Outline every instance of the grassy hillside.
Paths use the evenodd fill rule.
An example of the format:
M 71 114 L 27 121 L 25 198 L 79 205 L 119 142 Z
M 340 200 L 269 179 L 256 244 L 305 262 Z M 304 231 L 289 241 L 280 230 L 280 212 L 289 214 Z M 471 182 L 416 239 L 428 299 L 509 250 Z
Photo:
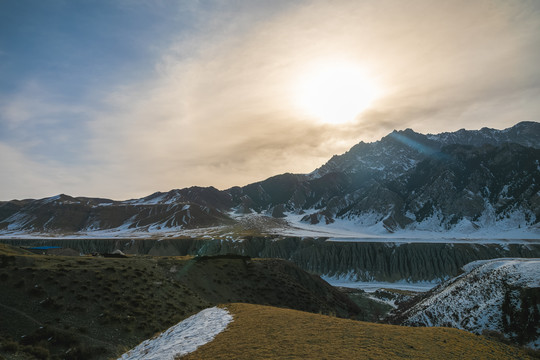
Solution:
M 367 317 L 350 299 L 321 280 L 282 260 L 266 259 L 251 259 L 239 256 L 194 257 L 163 257 L 135 256 L 120 258 L 50 256 L 36 255 L 0 244 L 0 359 L 108 359 L 116 357 L 145 340 L 205 308 L 220 304 L 235 303 L 227 306 L 236 318 L 230 327 L 213 342 L 193 354 L 192 358 L 311 358 L 387 358 L 391 357 L 438 358 L 447 353 L 449 358 L 479 354 L 479 358 L 504 358 L 526 356 L 514 348 L 458 330 L 409 328 L 373 324 L 319 315 L 324 314 L 361 319 Z
M 34 255 L 0 244 L 0 357 L 16 358 L 106 359 L 119 354 L 204 308 L 221 303 L 240 302 L 263 304 L 347 317 L 361 317 L 358 307 L 345 296 L 318 278 L 310 275 L 290 263 L 280 260 L 251 259 L 239 256 L 203 257 L 163 257 L 135 256 L 126 258 L 74 257 Z
M 225 331 L 217 335 L 215 339 L 182 359 L 216 359 L 220 358 L 241 359 L 384 359 L 400 358 L 423 359 L 528 359 L 528 355 L 522 350 L 463 331 L 449 328 L 412 328 L 362 322 L 272 307 L 247 304 L 232 304 L 224 306 L 233 314 L 234 320 Z

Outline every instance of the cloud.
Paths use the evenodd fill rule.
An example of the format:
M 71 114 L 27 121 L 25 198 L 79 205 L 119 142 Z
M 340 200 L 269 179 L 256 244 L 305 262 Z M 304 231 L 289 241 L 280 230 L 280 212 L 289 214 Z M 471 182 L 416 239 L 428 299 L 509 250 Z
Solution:
M 15 147 L 21 152 L 39 159 L 56 158 L 57 161 L 75 162 L 79 161 L 84 153 L 84 144 L 85 140 L 84 129 L 85 123 L 92 118 L 93 112 L 92 107 L 88 104 L 76 104 L 48 93 L 45 87 L 35 82 L 31 82 L 22 86 L 20 90 L 2 98 L 0 102 L 0 140 Z
M 128 90 L 129 94 L 117 104 L 120 110 L 113 120 L 102 120 L 95 131 L 122 135 L 109 153 L 122 154 L 122 162 L 131 163 L 169 181 L 170 186 L 196 184 L 225 187 L 248 182 L 285 171 L 309 172 L 335 153 L 343 152 L 360 140 L 375 140 L 395 128 L 413 127 L 419 131 L 447 131 L 458 127 L 507 126 L 540 112 L 533 99 L 536 94 L 537 69 L 530 48 L 537 23 L 533 16 L 526 16 L 522 7 L 512 7 L 501 2 L 472 3 L 459 1 L 443 4 L 424 1 L 407 2 L 384 1 L 379 5 L 354 2 L 329 3 L 321 2 L 298 6 L 251 25 L 248 32 L 237 33 L 234 28 L 220 33 L 203 33 L 186 45 L 182 43 L 171 46 L 157 66 L 160 77 L 149 84 Z M 355 122 L 339 128 L 321 124 L 300 113 L 293 102 L 294 83 L 311 60 L 344 57 L 361 63 L 385 88 L 387 94 Z M 200 44 L 194 57 L 183 57 L 183 45 L 193 51 L 194 42 Z M 122 128 L 111 131 L 110 126 Z
M 437 132 L 486 126 L 504 128 L 522 120 L 537 120 L 540 112 L 537 100 L 540 87 L 540 51 L 536 45 L 540 39 L 540 5 L 533 1 L 451 1 L 447 2 L 382 0 L 377 2 L 335 1 L 284 2 L 272 5 L 268 2 L 213 2 L 207 6 L 190 6 L 186 11 L 194 18 L 190 30 L 167 36 L 172 42 L 160 51 L 152 69 L 142 69 L 145 75 L 101 88 L 102 100 L 84 104 L 90 115 L 81 120 L 83 137 L 67 130 L 84 144 L 80 165 L 74 171 L 92 172 L 92 176 L 79 184 L 81 189 L 92 189 L 102 196 L 118 198 L 141 196 L 155 191 L 194 185 L 213 185 L 220 188 L 244 184 L 284 172 L 310 172 L 335 154 L 343 152 L 360 141 L 374 141 L 396 128 L 411 127 L 418 131 Z M 382 96 L 353 122 L 337 126 L 322 124 L 301 111 L 295 102 L 296 84 L 313 61 L 339 61 L 344 59 L 359 64 L 382 89 Z M 30 107 L 13 104 L 6 111 L 14 124 L 36 116 L 25 113 Z M 66 106 L 63 115 L 75 114 L 78 109 Z
M 84 176 L 61 166 L 56 166 L 51 163 L 45 163 L 33 160 L 23 153 L 10 145 L 0 142 L 0 160 L 3 176 L 0 177 L 0 185 L 3 199 L 26 198 L 37 198 L 44 197 L 44 194 L 58 194 L 64 192 L 77 191 L 83 182 L 81 178 Z
M 23 85 L 20 90 L 4 98 L 0 102 L 0 118 L 3 124 L 7 124 L 12 130 L 32 123 L 37 124 L 37 123 L 50 122 L 54 121 L 53 116 L 67 112 L 73 112 L 75 109 L 62 105 L 62 109 L 55 108 L 55 106 L 51 104 L 51 100 L 47 98 L 46 92 L 41 86 L 34 82 L 30 82 Z

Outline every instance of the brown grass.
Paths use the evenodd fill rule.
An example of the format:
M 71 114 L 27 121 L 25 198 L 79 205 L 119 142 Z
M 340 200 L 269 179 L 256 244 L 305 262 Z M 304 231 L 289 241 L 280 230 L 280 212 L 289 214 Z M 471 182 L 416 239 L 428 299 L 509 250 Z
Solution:
M 234 320 L 223 333 L 219 334 L 215 339 L 182 359 L 388 359 L 399 358 L 422 359 L 530 359 L 524 351 L 460 330 L 445 328 L 412 328 L 362 322 L 272 307 L 247 304 L 230 304 L 225 307 L 234 315 Z
M 2 244 L 0 242 L 0 255 L 33 255 L 33 253 L 29 251 L 16 247 L 8 246 L 10 245 Z
M 46 346 L 52 357 L 66 358 L 65 352 L 72 348 L 78 348 L 81 352 L 71 357 L 82 359 L 108 359 L 120 354 L 160 331 L 164 330 L 204 308 L 225 303 L 248 302 L 330 314 L 348 315 L 348 303 L 343 301 L 343 295 L 292 265 L 280 260 L 254 259 L 248 262 L 235 258 L 210 258 L 200 262 L 190 257 L 168 257 L 130 256 L 126 258 L 74 257 L 27 254 L 19 249 L 0 246 L 0 348 L 2 344 L 2 337 L 16 342 L 21 350 L 29 346 Z M 66 333 L 72 337 L 66 342 Z M 0 349 L 0 357 L 5 356 Z

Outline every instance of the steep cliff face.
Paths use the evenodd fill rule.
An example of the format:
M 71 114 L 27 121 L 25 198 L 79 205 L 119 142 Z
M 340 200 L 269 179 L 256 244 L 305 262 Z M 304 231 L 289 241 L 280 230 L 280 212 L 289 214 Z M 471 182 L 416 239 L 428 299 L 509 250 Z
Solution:
M 466 227 L 473 229 L 500 224 L 509 228 L 524 226 L 535 226 L 540 219 L 540 174 L 538 162 L 540 150 L 513 144 L 507 144 L 500 147 L 485 146 L 478 148 L 454 145 L 443 148 L 442 152 L 418 162 L 413 168 L 401 175 L 388 180 L 374 176 L 361 182 L 350 180 L 349 184 L 360 184 L 353 188 L 348 188 L 330 201 L 320 204 L 322 208 L 316 211 L 322 215 L 346 219 L 369 225 L 381 222 L 391 231 L 407 228 L 412 229 L 450 229 L 458 227 Z
M 538 257 L 540 253 L 540 245 L 516 245 L 505 246 L 489 244 L 425 244 L 417 243 L 405 244 L 383 243 L 358 243 L 325 241 L 321 239 L 309 239 L 289 238 L 280 240 L 256 238 L 242 242 L 226 241 L 210 242 L 202 251 L 210 253 L 239 253 L 255 257 L 271 257 L 288 259 L 309 272 L 355 281 L 383 281 L 392 282 L 405 280 L 413 282 L 422 281 L 438 281 L 457 275 L 464 264 L 480 259 L 489 259 L 501 257 Z
M 5 240 L 1 241 L 9 244 L 27 246 L 40 246 L 45 245 L 72 248 L 82 253 L 110 253 L 117 249 L 129 254 L 144 254 L 161 256 L 238 254 L 258 258 L 277 258 L 289 260 L 308 272 L 351 281 L 384 281 L 388 282 L 403 281 L 437 281 L 458 275 L 462 266 L 472 261 L 505 257 L 521 257 L 525 258 L 540 257 L 540 245 L 526 245 L 514 244 L 506 245 L 482 244 L 391 243 L 339 242 L 313 238 L 293 238 L 251 237 L 242 241 L 191 239 L 145 240 L 81 239 Z
M 488 146 L 477 148 L 469 148 L 458 146 L 445 148 L 450 158 L 444 160 L 436 159 L 428 159 L 418 164 L 415 170 L 397 181 L 395 187 L 403 201 L 403 205 L 400 209 L 402 215 L 410 219 L 411 229 L 435 219 L 448 229 L 458 224 L 474 227 L 484 227 L 506 222 L 510 228 L 512 220 L 517 225 L 537 224 L 540 219 L 540 173 L 537 162 L 540 151 L 511 144 L 506 144 L 499 148 Z M 402 228 L 409 224 L 401 223 Z
M 484 129 L 476 131 L 460 131 L 435 135 L 422 135 L 411 130 L 395 131 L 375 143 L 359 143 L 342 155 L 332 157 L 326 164 L 308 175 L 282 174 L 256 183 L 221 191 L 211 187 L 205 188 L 195 187 L 153 194 L 144 198 L 124 201 L 101 199 L 75 198 L 64 195 L 38 200 L 12 201 L 0 203 L 0 232 L 67 233 L 85 233 L 105 230 L 146 232 L 173 231 L 233 224 L 243 226 L 238 216 L 254 213 L 285 219 L 292 214 L 302 214 L 305 224 L 330 224 L 338 220 L 345 220 L 358 228 L 377 227 L 391 233 L 405 230 L 456 231 L 468 234 L 480 229 L 513 230 L 525 228 L 540 234 L 540 123 L 524 122 L 505 130 Z

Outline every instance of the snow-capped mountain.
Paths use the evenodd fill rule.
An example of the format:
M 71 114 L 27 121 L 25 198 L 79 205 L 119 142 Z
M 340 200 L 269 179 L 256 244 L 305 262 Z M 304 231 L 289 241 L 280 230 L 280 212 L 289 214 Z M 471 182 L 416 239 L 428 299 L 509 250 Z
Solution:
M 358 229 L 378 229 L 383 232 L 413 231 L 417 230 L 444 231 L 452 230 L 465 234 L 471 234 L 483 229 L 508 230 L 524 229 L 540 235 L 540 123 L 524 122 L 505 130 L 483 129 L 476 131 L 461 130 L 451 133 L 422 135 L 411 130 L 395 131 L 375 143 L 358 143 L 344 154 L 332 157 L 327 163 L 308 175 L 284 174 L 242 187 L 235 187 L 221 191 L 211 187 L 207 188 L 196 187 L 155 193 L 143 198 L 124 201 L 82 198 L 60 195 L 46 199 L 0 202 L 0 232 L 88 232 L 111 229 L 141 231 L 190 229 L 235 223 L 244 214 L 256 214 L 287 219 L 300 217 L 305 224 L 330 224 L 338 220 Z
M 214 201 L 215 206 L 205 206 L 204 197 L 199 196 L 198 189 L 183 191 L 188 195 L 182 196 L 181 190 L 163 194 L 154 194 L 142 199 L 123 201 L 115 201 L 104 199 L 74 198 L 63 194 L 39 200 L 16 202 L 8 202 L 0 205 L 0 213 L 5 216 L 0 225 L 4 231 L 56 232 L 89 232 L 110 229 L 135 229 L 142 231 L 214 226 L 232 222 L 228 215 L 219 210 L 219 201 Z M 189 194 L 194 194 L 193 198 L 197 199 L 200 203 L 191 202 Z M 211 189 L 205 191 L 212 193 Z
M 404 325 L 413 326 L 438 326 L 459 328 L 480 334 L 486 330 L 495 331 L 516 342 L 534 348 L 540 348 L 540 259 L 500 259 L 476 261 L 465 266 L 463 274 L 444 283 L 433 290 L 421 300 L 413 305 L 406 305 L 404 309 L 398 309 L 398 314 L 394 320 Z
M 483 228 L 515 229 L 525 227 L 536 229 L 540 216 L 540 123 L 526 122 L 505 130 L 484 129 L 477 131 L 462 131 L 437 135 L 422 135 L 411 130 L 395 131 L 379 141 L 370 144 L 360 143 L 343 155 L 335 156 L 324 165 L 307 176 L 285 174 L 237 190 L 236 199 L 242 198 L 243 207 L 274 216 L 284 216 L 288 213 L 305 213 L 303 220 L 312 224 L 331 223 L 338 219 L 347 220 L 360 228 L 381 227 L 392 233 L 401 229 L 446 231 L 452 229 L 467 233 Z
M 468 130 L 462 129 L 455 132 L 447 132 L 439 134 L 419 134 L 410 129 L 399 131 L 394 131 L 379 141 L 369 144 L 362 142 L 354 146 L 345 154 L 332 157 L 328 162 L 309 175 L 313 178 L 320 177 L 333 172 L 356 173 L 361 172 L 373 172 L 384 179 L 401 175 L 408 170 L 414 168 L 418 162 L 427 158 L 439 155 L 443 147 L 450 145 L 467 145 L 477 147 L 485 145 L 491 145 L 497 147 L 507 143 L 513 143 L 527 147 L 540 148 L 540 123 L 532 122 L 521 122 L 510 128 L 503 130 L 484 128 L 480 130 Z

